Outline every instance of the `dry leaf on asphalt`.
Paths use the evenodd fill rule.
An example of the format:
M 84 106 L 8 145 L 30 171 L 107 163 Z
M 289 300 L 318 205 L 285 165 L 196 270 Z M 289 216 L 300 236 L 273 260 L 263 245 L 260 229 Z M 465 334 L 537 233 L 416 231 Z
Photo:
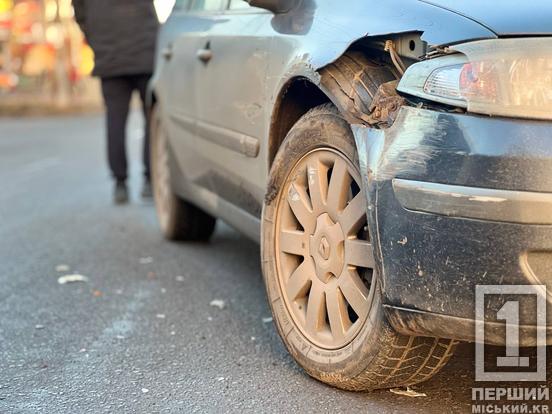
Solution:
M 58 278 L 58 282 L 61 286 L 62 285 L 69 283 L 83 282 L 84 283 L 88 282 L 88 278 L 86 276 L 78 274 L 71 274 L 73 275 L 68 275 L 62 276 Z
M 394 388 L 390 389 L 390 392 L 399 395 L 401 395 L 414 398 L 417 397 L 427 397 L 426 393 L 421 393 L 414 390 L 409 387 L 406 387 L 406 389 L 402 388 Z

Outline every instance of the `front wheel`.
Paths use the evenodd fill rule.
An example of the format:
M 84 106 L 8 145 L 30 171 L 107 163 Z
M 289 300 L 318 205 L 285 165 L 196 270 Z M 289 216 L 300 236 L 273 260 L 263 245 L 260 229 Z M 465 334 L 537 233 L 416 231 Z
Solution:
M 292 128 L 276 157 L 271 170 L 269 191 L 263 208 L 262 229 L 262 243 L 263 271 L 269 299 L 278 331 L 290 353 L 311 376 L 337 387 L 350 390 L 365 390 L 410 385 L 424 381 L 439 371 L 452 355 L 455 344 L 452 340 L 407 336 L 396 333 L 384 318 L 382 306 L 381 281 L 376 269 L 373 246 L 366 215 L 366 201 L 359 169 L 356 148 L 350 127 L 332 105 L 323 105 L 310 111 Z

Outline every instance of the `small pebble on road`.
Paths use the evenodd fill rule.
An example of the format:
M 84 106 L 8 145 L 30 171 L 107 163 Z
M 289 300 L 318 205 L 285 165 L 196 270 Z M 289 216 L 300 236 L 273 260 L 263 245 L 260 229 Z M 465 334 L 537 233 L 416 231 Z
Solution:
M 70 271 L 70 267 L 68 265 L 64 264 L 58 264 L 55 269 L 56 271 L 61 273 L 65 272 L 69 272 Z
M 215 299 L 210 302 L 210 306 L 220 308 L 218 309 L 223 310 L 225 307 L 225 301 L 220 299 Z

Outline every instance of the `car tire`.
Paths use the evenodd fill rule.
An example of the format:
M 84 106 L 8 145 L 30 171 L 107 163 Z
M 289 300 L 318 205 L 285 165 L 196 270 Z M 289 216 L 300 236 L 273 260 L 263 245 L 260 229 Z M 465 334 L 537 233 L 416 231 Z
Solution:
M 158 220 L 163 234 L 168 240 L 195 241 L 208 241 L 215 230 L 216 219 L 199 208 L 176 195 L 172 189 L 169 146 L 165 130 L 162 123 L 158 107 L 152 109 L 150 121 L 150 142 L 151 170 L 152 174 L 151 178 Z
M 271 169 L 269 187 L 263 208 L 261 249 L 263 274 L 276 327 L 286 347 L 295 359 L 312 377 L 336 387 L 348 390 L 367 390 L 412 385 L 426 380 L 438 372 L 453 355 L 455 341 L 434 338 L 407 336 L 395 332 L 384 317 L 382 302 L 382 280 L 376 269 L 373 249 L 366 219 L 366 198 L 363 192 L 356 147 L 350 126 L 330 103 L 313 109 L 300 119 L 290 131 L 276 156 Z M 367 248 L 365 258 L 356 248 Z M 345 179 L 344 168 L 350 177 Z M 335 173 L 336 184 L 331 183 Z M 332 196 L 337 191 L 341 196 Z

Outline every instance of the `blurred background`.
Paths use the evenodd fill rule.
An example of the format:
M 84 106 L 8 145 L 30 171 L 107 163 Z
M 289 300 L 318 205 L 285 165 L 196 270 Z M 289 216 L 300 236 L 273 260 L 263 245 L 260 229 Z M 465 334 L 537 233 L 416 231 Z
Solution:
M 100 89 L 91 75 L 94 63 L 93 52 L 86 43 L 75 21 L 71 0 L 0 0 L 0 114 L 15 114 L 27 112 L 80 111 L 101 107 Z M 175 0 L 155 0 L 156 11 L 161 22 L 166 20 L 174 5 Z

